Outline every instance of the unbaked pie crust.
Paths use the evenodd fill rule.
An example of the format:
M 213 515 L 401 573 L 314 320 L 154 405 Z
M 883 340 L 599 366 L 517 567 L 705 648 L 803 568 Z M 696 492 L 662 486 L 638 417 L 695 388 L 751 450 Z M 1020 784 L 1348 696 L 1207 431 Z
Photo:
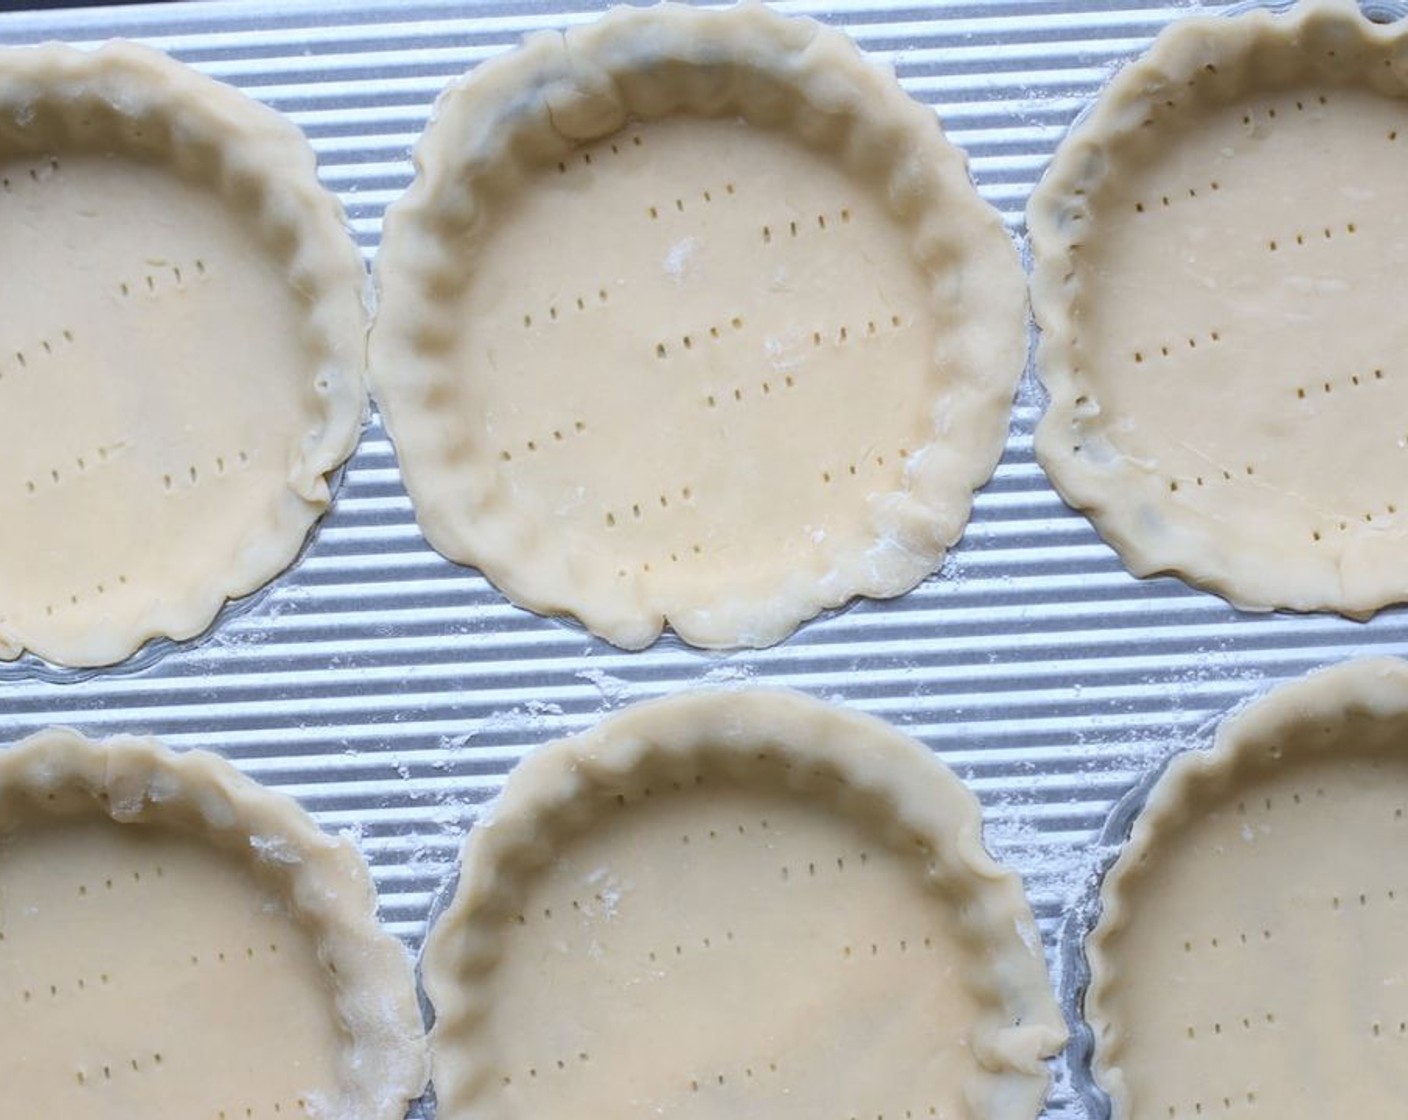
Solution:
M 440 553 L 479 568 L 513 600 L 542 613 L 574 615 L 607 640 L 632 649 L 652 642 L 667 622 L 685 641 L 706 647 L 767 646 L 818 612 L 860 596 L 897 596 L 933 572 L 965 525 L 973 494 L 995 467 L 1026 348 L 1023 277 L 1013 245 L 933 117 L 839 33 L 750 4 L 721 12 L 673 6 L 617 11 L 588 26 L 530 36 L 521 49 L 483 64 L 443 95 L 416 153 L 417 181 L 388 212 L 376 272 L 380 303 L 371 341 L 371 378 L 424 533 Z
M 328 838 L 292 800 L 258 787 L 218 757 L 197 751 L 177 755 L 151 741 L 125 738 L 98 744 L 56 729 L 0 753 L 0 1073 L 5 1115 L 73 1120 L 162 1117 L 214 1120 L 399 1120 L 427 1080 L 424 1036 L 408 954 L 377 926 L 372 879 L 351 841 Z
M 296 128 L 271 110 L 148 49 L 120 43 L 87 52 L 56 45 L 0 50 L 0 524 L 0 659 L 30 650 L 51 661 L 88 667 L 122 660 L 150 637 L 190 638 L 209 625 L 223 602 L 258 588 L 290 563 L 330 496 L 326 475 L 351 452 L 365 411 L 365 270 L 334 198 L 318 185 L 311 148 Z
M 1037 367 L 1053 398 L 1037 434 L 1037 454 L 1064 498 L 1088 514 L 1137 576 L 1171 570 L 1245 608 L 1330 609 L 1358 617 L 1408 596 L 1408 337 L 1399 294 L 1408 268 L 1408 214 L 1401 201 L 1408 168 L 1408 39 L 1398 25 L 1374 25 L 1348 1 L 1314 0 L 1278 16 L 1262 10 L 1234 17 L 1182 19 L 1160 35 L 1146 56 L 1122 70 L 1088 116 L 1063 143 L 1027 210 L 1034 258 L 1033 307 L 1042 332 Z
M 1351 663 L 1278 689 L 1223 725 L 1211 750 L 1179 756 L 1153 787 L 1126 847 L 1102 884 L 1102 914 L 1087 943 L 1091 980 L 1084 1011 L 1095 1036 L 1093 1075 L 1114 1101 L 1114 1120 L 1248 1116 L 1288 1120 L 1400 1116 L 1408 1092 L 1408 817 L 1408 665 L 1394 658 Z
M 427 939 L 422 978 L 437 1015 L 431 1048 L 439 1118 L 663 1116 L 678 1117 L 960 1117 L 1033 1120 L 1046 1093 L 1045 1059 L 1060 1049 L 1065 1032 L 1046 979 L 1040 939 L 1017 876 L 995 864 L 981 846 L 978 802 L 925 748 L 879 722 L 785 692 L 704 692 L 646 704 L 528 756 L 510 776 L 500 799 L 468 838 L 457 894 Z

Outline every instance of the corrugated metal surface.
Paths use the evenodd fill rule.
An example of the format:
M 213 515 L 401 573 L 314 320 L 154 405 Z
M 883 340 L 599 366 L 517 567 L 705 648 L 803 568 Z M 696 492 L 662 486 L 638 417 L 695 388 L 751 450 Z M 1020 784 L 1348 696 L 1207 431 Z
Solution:
M 942 573 L 897 602 L 863 604 L 814 622 L 774 650 L 718 657 L 667 641 L 640 655 L 618 652 L 574 628 L 517 611 L 475 574 L 443 562 L 420 540 L 388 441 L 375 421 L 348 470 L 335 506 L 301 563 L 253 600 L 230 610 L 202 642 L 152 651 L 118 671 L 63 675 L 29 661 L 0 668 L 0 742 L 58 722 L 95 734 L 138 732 L 215 749 L 264 782 L 299 797 L 328 829 L 354 829 L 377 875 L 387 925 L 418 950 L 433 896 L 450 872 L 464 829 L 524 749 L 585 727 L 619 705 L 703 683 L 743 681 L 790 686 L 888 718 L 931 745 L 983 798 L 992 850 L 1024 873 L 1055 970 L 1060 919 L 1087 891 L 1100 827 L 1116 799 L 1173 746 L 1202 739 L 1204 724 L 1271 683 L 1359 653 L 1408 651 L 1408 614 L 1395 609 L 1364 625 L 1328 617 L 1246 616 L 1173 580 L 1133 581 L 1082 518 L 1063 507 L 1034 462 L 1030 443 L 1040 395 L 1027 383 L 998 475 L 979 497 L 971 529 Z M 255 0 L 0 15 L 0 42 L 90 41 L 118 35 L 142 39 L 284 111 L 308 132 L 368 258 L 376 251 L 383 209 L 410 181 L 409 151 L 441 86 L 470 66 L 512 45 L 526 30 L 589 19 L 597 5 L 430 0 L 341 3 Z M 979 189 L 1019 231 L 1023 204 L 1062 133 L 1116 65 L 1139 52 L 1161 26 L 1190 9 L 1095 0 L 978 0 L 914 3 L 780 3 L 845 29 L 873 56 L 894 63 L 906 88 L 939 111 L 953 140 L 968 149 Z M 1080 1116 L 1063 1068 L 1047 1116 Z

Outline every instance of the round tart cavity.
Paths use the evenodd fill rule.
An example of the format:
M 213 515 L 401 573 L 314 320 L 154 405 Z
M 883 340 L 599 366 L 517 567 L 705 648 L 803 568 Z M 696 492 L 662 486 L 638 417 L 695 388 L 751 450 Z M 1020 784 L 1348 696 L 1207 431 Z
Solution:
M 0 556 L 0 658 L 15 658 L 26 648 L 53 662 L 86 666 L 116 663 L 154 635 L 185 639 L 206 628 L 224 601 L 259 588 L 291 562 L 330 496 L 326 475 L 346 458 L 357 440 L 365 409 L 365 272 L 335 199 L 318 185 L 312 151 L 298 130 L 271 110 L 148 49 L 115 43 L 90 53 L 57 46 L 0 50 L 0 419 L 0 517 L 6 533 Z
M 781 640 L 803 620 L 857 596 L 897 596 L 933 572 L 966 524 L 973 493 L 997 463 L 1025 350 L 1023 278 L 1013 245 L 934 119 L 838 33 L 749 4 L 718 13 L 667 6 L 614 12 L 592 25 L 528 37 L 520 50 L 482 65 L 443 95 L 416 153 L 418 179 L 388 214 L 376 271 L 380 300 L 371 340 L 372 380 L 425 536 L 446 557 L 477 566 L 513 600 L 541 613 L 574 615 L 606 640 L 632 649 L 652 642 L 667 622 L 687 642 L 706 647 L 762 646 Z
M 100 745 L 56 729 L 0 753 L 0 1076 L 8 1115 L 95 1118 L 155 1116 L 399 1120 L 427 1080 L 424 1039 L 409 957 L 399 943 L 378 929 L 371 876 L 350 841 L 326 837 L 294 802 L 261 788 L 215 756 L 198 751 L 177 755 L 148 740 L 116 739 Z
M 1402 948 L 1408 936 L 1408 892 L 1402 870 L 1408 857 L 1408 663 L 1379 659 L 1352 663 L 1280 688 L 1223 725 L 1211 750 L 1178 757 L 1154 786 L 1124 850 L 1102 884 L 1102 915 L 1086 943 L 1091 979 L 1084 1010 L 1094 1036 L 1093 1076 L 1112 1098 L 1115 1118 L 1245 1115 L 1303 1118 L 1395 1115 L 1408 1091 L 1408 971 Z
M 456 897 L 428 938 L 422 976 L 437 1017 L 431 1042 L 440 1117 L 670 1115 L 1035 1117 L 1045 1095 L 1043 1059 L 1059 1050 L 1065 1033 L 1046 979 L 1038 934 L 1017 877 L 994 863 L 981 846 L 978 802 L 925 748 L 880 723 L 790 693 L 694 694 L 646 704 L 531 755 L 513 772 L 490 817 L 470 833 Z
M 1280 16 L 1261 10 L 1231 18 L 1181 20 L 1162 33 L 1145 57 L 1124 69 L 1062 145 L 1027 210 L 1034 258 L 1033 307 L 1042 332 L 1037 365 L 1052 402 L 1037 432 L 1037 454 L 1063 497 L 1087 513 L 1137 576 L 1170 570 L 1248 609 L 1332 610 L 1358 617 L 1408 597 L 1408 330 L 1397 297 L 1408 261 L 1408 217 L 1399 203 L 1408 161 L 1408 41 L 1402 28 L 1372 24 L 1353 3 L 1311 0 Z

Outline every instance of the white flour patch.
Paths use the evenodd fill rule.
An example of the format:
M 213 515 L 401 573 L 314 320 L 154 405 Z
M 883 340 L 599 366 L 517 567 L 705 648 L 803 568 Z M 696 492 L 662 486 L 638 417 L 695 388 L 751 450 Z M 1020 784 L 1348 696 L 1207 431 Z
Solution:
M 775 372 L 785 373 L 796 369 L 803 363 L 806 350 L 804 334 L 799 328 L 794 327 L 782 334 L 766 336 L 764 346 L 771 367 Z
M 663 269 L 674 283 L 682 283 L 695 269 L 695 260 L 699 247 L 699 240 L 691 235 L 684 238 L 671 247 L 663 262 Z
M 702 678 L 705 683 L 718 685 L 723 684 L 745 684 L 751 680 L 755 671 L 748 665 L 720 665 L 709 670 Z
M 623 886 L 607 868 L 599 866 L 586 877 L 587 888 L 592 891 L 592 900 L 598 908 L 596 912 L 608 920 L 616 916 L 624 891 Z M 585 904 L 590 914 L 591 902 Z
M 630 700 L 633 688 L 630 682 L 599 669 L 586 669 L 576 672 L 576 676 L 593 684 L 600 693 L 607 707 L 619 706 Z
M 300 856 L 286 838 L 281 837 L 251 836 L 249 841 L 251 847 L 261 859 L 267 862 L 288 865 L 298 865 L 301 861 Z

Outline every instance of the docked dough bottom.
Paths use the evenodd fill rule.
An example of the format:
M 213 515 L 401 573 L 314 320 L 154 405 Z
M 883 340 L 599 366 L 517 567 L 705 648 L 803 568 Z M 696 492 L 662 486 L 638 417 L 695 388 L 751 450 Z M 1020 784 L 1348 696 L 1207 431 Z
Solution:
M 247 1120 L 324 1115 L 338 1088 L 338 1057 L 345 1046 L 327 971 L 318 961 L 314 940 L 290 914 L 286 902 L 238 858 L 156 825 L 123 825 L 100 819 L 45 823 L 23 828 L 0 843 L 0 1082 L 4 1115 L 144 1120 L 159 1116 L 204 1120 Z

